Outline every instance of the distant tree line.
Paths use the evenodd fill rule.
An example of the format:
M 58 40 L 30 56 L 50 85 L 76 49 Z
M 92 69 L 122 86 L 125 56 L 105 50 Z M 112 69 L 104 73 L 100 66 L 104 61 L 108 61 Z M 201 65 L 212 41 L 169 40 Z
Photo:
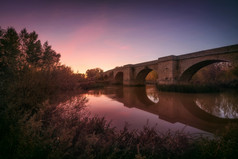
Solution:
M 86 72 L 86 77 L 90 79 L 102 79 L 103 77 L 103 70 L 99 68 L 95 68 L 93 69 L 88 69 Z

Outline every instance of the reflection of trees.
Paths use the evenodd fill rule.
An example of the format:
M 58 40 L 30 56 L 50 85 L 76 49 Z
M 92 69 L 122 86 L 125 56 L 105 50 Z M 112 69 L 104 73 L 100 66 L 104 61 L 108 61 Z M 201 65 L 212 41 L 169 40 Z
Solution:
M 222 94 L 206 97 L 207 96 L 198 97 L 195 101 L 198 106 L 205 111 L 219 117 L 226 118 L 238 118 L 238 101 L 237 94 L 233 93 L 222 93 Z

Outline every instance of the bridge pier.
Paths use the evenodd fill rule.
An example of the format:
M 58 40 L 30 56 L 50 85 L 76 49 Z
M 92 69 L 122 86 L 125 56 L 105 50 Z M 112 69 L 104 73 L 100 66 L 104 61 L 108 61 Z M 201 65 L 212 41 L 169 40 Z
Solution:
M 124 72 L 123 70 L 124 75 L 123 78 L 124 76 L 123 81 L 123 85 L 126 85 L 131 86 L 135 85 L 134 74 L 134 67 L 131 66 L 133 65 L 126 65 L 125 68 Z
M 158 59 L 158 67 L 157 71 L 158 75 L 157 84 L 169 85 L 173 84 L 177 84 L 178 81 L 179 67 L 178 57 L 173 55 L 165 57 L 163 57 Z

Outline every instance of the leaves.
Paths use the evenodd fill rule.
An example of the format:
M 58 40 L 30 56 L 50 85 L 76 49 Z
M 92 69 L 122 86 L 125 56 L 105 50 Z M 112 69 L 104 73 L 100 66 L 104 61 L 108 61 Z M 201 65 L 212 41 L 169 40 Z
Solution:
M 9 73 L 14 74 L 16 74 L 16 71 L 21 71 L 25 69 L 26 67 L 30 68 L 31 67 L 37 68 L 39 70 L 47 69 L 51 69 L 56 66 L 59 63 L 60 59 L 60 54 L 56 53 L 46 41 L 42 47 L 41 41 L 38 39 L 38 35 L 35 31 L 28 33 L 26 29 L 20 30 L 22 31 L 18 34 L 14 28 L 11 27 L 4 30 L 0 28 L 0 64 L 1 68 L 4 73 L 4 74 L 9 75 Z
M 92 78 L 90 79 L 94 78 L 99 79 L 103 77 L 102 72 L 103 74 L 103 70 L 99 68 L 96 68 L 92 69 L 88 69 L 86 72 L 87 79 L 88 77 L 89 79 Z

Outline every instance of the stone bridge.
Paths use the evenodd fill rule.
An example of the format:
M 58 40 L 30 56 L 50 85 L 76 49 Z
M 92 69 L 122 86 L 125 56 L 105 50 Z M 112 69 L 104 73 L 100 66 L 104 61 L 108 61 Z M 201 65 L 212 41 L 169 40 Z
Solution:
M 208 65 L 219 62 L 225 62 L 238 63 L 238 44 L 234 45 L 223 47 L 207 50 L 192 53 L 176 56 L 173 55 L 159 58 L 156 60 L 142 63 L 134 64 L 130 64 L 115 68 L 111 70 L 104 72 L 104 78 L 109 80 L 114 83 L 119 83 L 125 85 L 144 85 L 145 81 L 145 77 L 154 69 L 158 75 L 157 84 L 173 84 L 184 83 L 188 82 L 197 71 L 202 68 Z

